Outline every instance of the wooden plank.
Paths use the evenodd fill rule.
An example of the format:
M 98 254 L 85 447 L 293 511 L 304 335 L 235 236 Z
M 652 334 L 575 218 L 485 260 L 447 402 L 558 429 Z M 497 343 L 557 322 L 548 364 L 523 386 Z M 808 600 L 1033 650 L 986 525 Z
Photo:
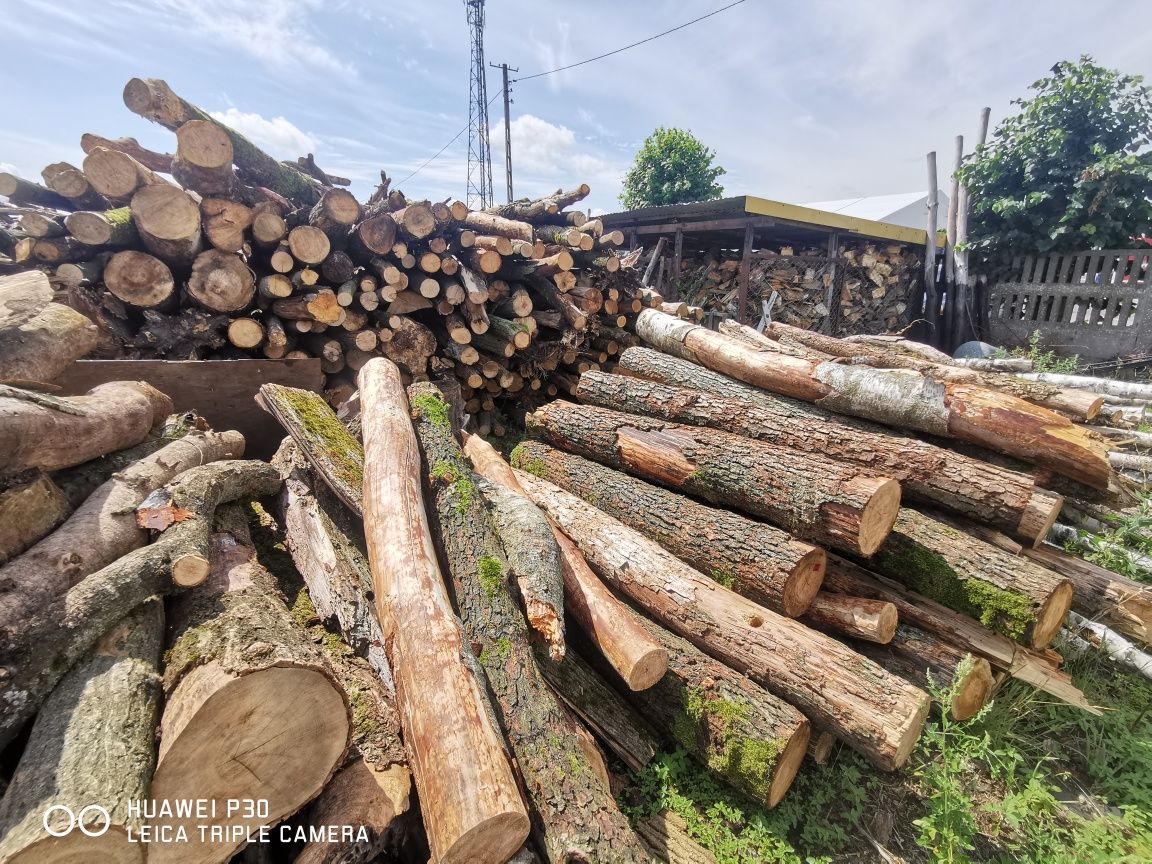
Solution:
M 695 222 L 689 221 L 652 225 L 641 225 L 636 228 L 637 233 L 642 235 L 661 234 L 675 234 L 678 228 L 689 233 L 728 230 L 741 230 L 751 221 L 755 227 L 771 227 L 779 224 L 778 220 L 761 217 L 753 217 L 750 221 L 747 216 L 727 219 L 705 220 Z M 817 226 L 797 223 L 811 230 L 829 230 Z
M 320 392 L 324 383 L 319 358 L 294 360 L 237 360 L 193 361 L 127 360 L 78 360 L 57 382 L 62 388 L 60 395 L 75 395 L 83 393 L 100 384 L 117 380 L 143 380 L 172 398 L 176 411 L 196 410 L 216 430 L 237 430 L 244 435 L 247 443 L 246 454 L 247 458 L 270 458 L 284 436 L 283 430 L 272 416 L 259 408 L 254 400 L 261 384 L 272 383 Z

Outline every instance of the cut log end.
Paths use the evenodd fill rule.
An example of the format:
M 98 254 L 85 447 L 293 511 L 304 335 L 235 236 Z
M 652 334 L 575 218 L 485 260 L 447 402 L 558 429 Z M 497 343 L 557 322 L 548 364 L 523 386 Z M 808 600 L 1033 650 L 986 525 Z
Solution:
M 900 512 L 901 492 L 899 482 L 891 478 L 879 477 L 858 477 L 853 482 L 857 492 L 867 497 L 867 503 L 858 511 L 853 512 L 846 508 L 836 507 L 833 513 L 834 505 L 826 505 L 823 509 L 833 525 L 842 520 L 849 535 L 854 534 L 854 539 L 860 554 L 866 557 L 871 556 L 884 543 L 891 531 Z
M 991 695 L 994 682 L 989 662 L 983 658 L 972 657 L 970 666 L 965 675 L 955 682 L 955 695 L 951 706 L 950 715 L 958 723 L 975 716 L 987 703 Z
M 819 591 L 823 582 L 827 561 L 827 553 L 822 549 L 813 547 L 802 556 L 783 585 L 781 603 L 783 613 L 790 617 L 796 617 L 804 613 L 809 607 Z
M 1073 584 L 1066 579 L 1056 587 L 1037 612 L 1035 623 L 1032 629 L 1031 638 L 1032 647 L 1038 649 L 1046 648 L 1062 626 L 1071 608 L 1074 592 Z
M 766 797 L 767 808 L 773 808 L 780 802 L 792 784 L 808 750 L 812 732 L 810 724 L 806 724 L 788 739 L 783 751 L 779 755 Z
M 1038 488 L 1034 490 L 1024 509 L 1016 532 L 1019 536 L 1032 542 L 1033 547 L 1037 547 L 1045 540 L 1060 514 L 1064 501 L 1063 497 L 1053 492 Z
M 530 827 L 527 815 L 522 811 L 514 811 L 493 816 L 462 834 L 440 859 L 443 864 L 473 864 L 480 861 L 508 861 L 522 845 Z
M 210 563 L 206 557 L 198 553 L 189 553 L 176 558 L 171 565 L 171 573 L 174 584 L 184 587 L 193 587 L 199 585 L 205 581 L 210 571 Z

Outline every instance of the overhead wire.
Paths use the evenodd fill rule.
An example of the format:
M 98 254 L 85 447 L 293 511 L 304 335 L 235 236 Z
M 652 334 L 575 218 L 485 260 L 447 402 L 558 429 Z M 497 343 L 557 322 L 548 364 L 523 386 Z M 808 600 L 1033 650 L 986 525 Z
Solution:
M 447 150 L 468 128 L 469 124 L 467 124 L 462 128 L 442 147 L 437 152 L 404 178 L 393 185 L 398 187 L 416 175 Z M 503 93 L 502 87 L 493 98 L 486 104 L 489 108 Z

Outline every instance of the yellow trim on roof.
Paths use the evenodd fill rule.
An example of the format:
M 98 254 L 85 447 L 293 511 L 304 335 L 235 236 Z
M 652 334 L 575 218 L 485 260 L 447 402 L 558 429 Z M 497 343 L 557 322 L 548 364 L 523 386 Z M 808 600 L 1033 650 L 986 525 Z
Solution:
M 883 222 L 853 217 L 752 196 L 745 196 L 745 212 L 760 215 L 835 228 L 872 237 L 904 243 L 926 245 L 927 233 L 925 229 L 915 229 Z

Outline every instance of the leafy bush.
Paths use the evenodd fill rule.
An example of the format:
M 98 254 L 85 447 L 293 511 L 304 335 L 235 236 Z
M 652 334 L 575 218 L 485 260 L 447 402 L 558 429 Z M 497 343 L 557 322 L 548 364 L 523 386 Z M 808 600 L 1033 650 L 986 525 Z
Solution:
M 620 201 L 626 209 L 711 200 L 722 196 L 724 189 L 716 180 L 726 173 L 724 169 L 713 164 L 715 153 L 689 132 L 681 129 L 659 127 L 645 140 L 624 180 Z

